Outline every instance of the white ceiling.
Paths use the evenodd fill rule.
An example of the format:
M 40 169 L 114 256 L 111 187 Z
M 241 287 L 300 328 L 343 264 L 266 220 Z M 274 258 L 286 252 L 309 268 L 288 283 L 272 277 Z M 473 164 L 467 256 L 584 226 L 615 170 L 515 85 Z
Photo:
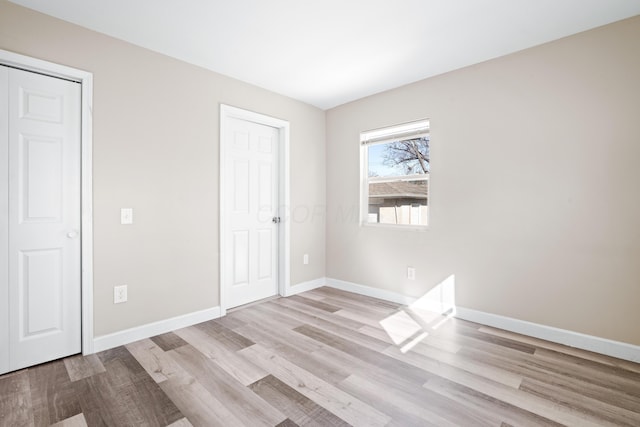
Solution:
M 10 0 L 16 3 L 82 26 L 285 95 L 325 109 L 425 78 L 490 59 L 622 19 L 640 14 L 640 0 L 218 0 Z

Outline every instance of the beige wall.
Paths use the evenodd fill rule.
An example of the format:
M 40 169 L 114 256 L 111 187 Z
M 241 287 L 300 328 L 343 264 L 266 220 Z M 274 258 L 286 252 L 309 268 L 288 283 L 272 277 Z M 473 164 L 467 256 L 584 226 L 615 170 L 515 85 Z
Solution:
M 456 299 L 459 306 L 640 345 L 640 106 L 640 16 L 608 26 L 423 81 L 332 109 L 327 114 L 327 276 L 419 297 L 451 274 L 455 275 Z M 359 190 L 359 131 L 430 117 L 432 131 L 431 226 L 425 233 L 358 226 L 357 218 Z M 406 280 L 406 266 L 417 267 L 417 281 Z
M 325 113 L 319 109 L 264 90 L 0 0 L 0 48 L 92 72 L 94 76 L 94 298 L 95 332 L 97 336 L 219 305 L 218 220 L 219 104 L 224 103 L 288 120 L 291 127 L 291 209 L 296 215 L 291 227 L 292 285 L 325 276 L 325 225 L 323 216 L 325 201 Z M 129 302 L 113 306 L 113 285 L 129 285 Z M 120 226 L 118 210 L 122 207 L 134 207 L 134 226 Z M 310 265 L 302 265 L 302 253 L 310 253 Z M 316 216 L 303 214 L 315 210 Z

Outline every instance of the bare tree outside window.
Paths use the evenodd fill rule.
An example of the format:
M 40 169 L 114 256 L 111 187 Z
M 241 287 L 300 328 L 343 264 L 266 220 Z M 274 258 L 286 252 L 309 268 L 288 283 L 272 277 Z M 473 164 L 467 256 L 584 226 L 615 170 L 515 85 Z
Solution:
M 430 158 L 429 135 L 424 137 L 416 138 L 394 142 L 387 145 L 383 157 L 384 164 L 391 167 L 402 167 L 406 175 L 419 174 L 429 174 Z

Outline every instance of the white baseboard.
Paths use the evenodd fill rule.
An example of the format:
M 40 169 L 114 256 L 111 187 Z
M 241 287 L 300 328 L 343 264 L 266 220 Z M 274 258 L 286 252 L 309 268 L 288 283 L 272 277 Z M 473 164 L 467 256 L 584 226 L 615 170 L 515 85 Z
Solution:
M 326 285 L 338 289 L 384 300 L 400 304 L 409 305 L 416 301 L 416 298 L 410 297 L 391 291 L 371 287 L 341 280 L 329 278 L 326 278 Z
M 640 346 L 630 344 L 543 325 L 457 306 L 455 310 L 455 317 L 465 320 L 553 342 L 638 363 L 640 363 Z M 384 290 L 331 278 L 326 278 L 326 285 L 338 289 L 406 305 L 410 305 L 418 300 L 415 298 L 406 296 L 392 291 Z
M 326 278 L 320 278 L 305 282 L 302 282 L 293 286 L 290 286 L 286 291 L 284 296 L 290 296 L 295 295 L 299 293 L 304 292 L 318 288 L 326 285 Z
M 105 335 L 94 338 L 93 345 L 93 351 L 98 352 L 136 341 L 179 329 L 220 317 L 220 306 L 211 308 L 187 314 L 163 320 Z
M 548 326 L 461 307 L 456 307 L 456 317 L 465 320 L 549 341 L 622 359 L 640 363 L 640 346 L 630 344 Z

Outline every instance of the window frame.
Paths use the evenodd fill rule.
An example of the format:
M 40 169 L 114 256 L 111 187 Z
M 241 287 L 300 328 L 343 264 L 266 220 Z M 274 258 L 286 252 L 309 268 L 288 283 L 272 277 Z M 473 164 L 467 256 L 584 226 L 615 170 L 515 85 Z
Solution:
M 430 119 L 423 119 L 401 124 L 389 126 L 383 128 L 360 132 L 360 226 L 390 228 L 404 230 L 416 230 L 423 231 L 428 229 L 430 225 L 430 206 L 431 172 L 424 174 L 399 175 L 390 177 L 369 177 L 369 147 L 379 145 L 406 140 L 418 137 L 429 136 L 429 143 L 431 143 L 430 134 Z M 421 180 L 427 181 L 427 202 L 426 225 L 412 224 L 394 224 L 374 222 L 369 222 L 369 183 L 374 182 L 385 182 L 414 181 Z

